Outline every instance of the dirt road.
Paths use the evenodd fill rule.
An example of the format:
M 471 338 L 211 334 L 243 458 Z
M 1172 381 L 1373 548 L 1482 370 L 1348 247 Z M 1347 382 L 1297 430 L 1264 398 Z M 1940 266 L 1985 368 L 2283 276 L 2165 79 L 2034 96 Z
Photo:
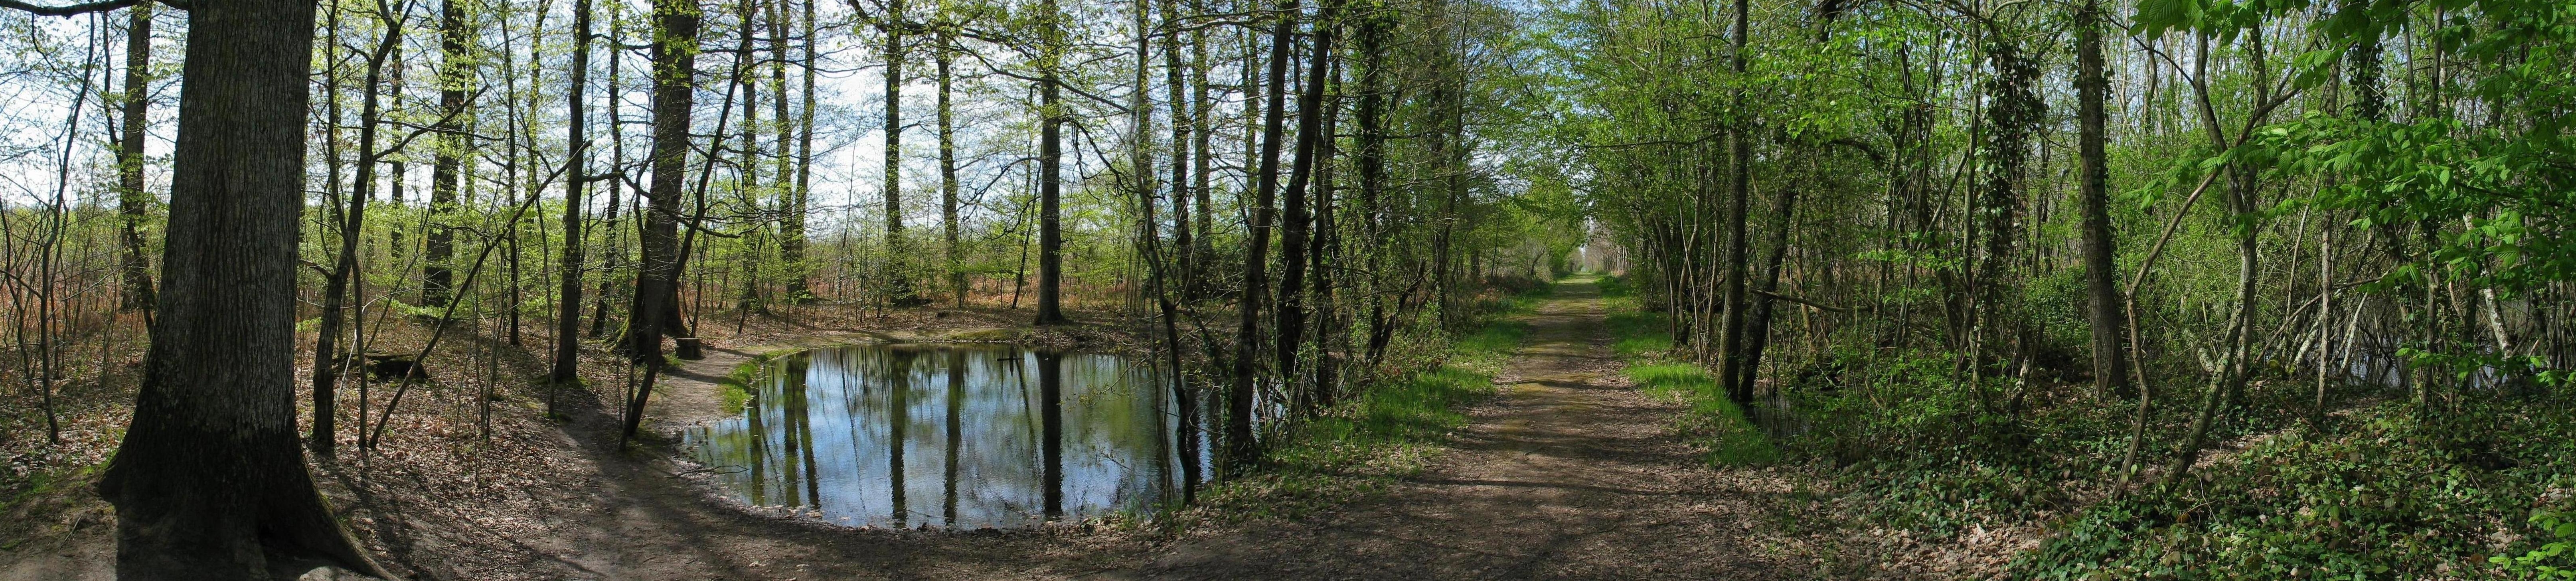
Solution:
M 1786 479 L 1759 473 L 1705 468 L 1670 430 L 1682 404 L 1645 396 L 1630 387 L 1609 351 L 1603 300 L 1590 282 L 1568 282 L 1526 319 L 1532 331 L 1497 381 L 1507 385 L 1501 396 L 1471 411 L 1473 423 L 1433 468 L 1384 495 L 1306 522 L 1247 524 L 1244 529 L 1182 541 L 1133 569 L 1103 575 L 1137 579 L 1761 579 L 1806 577 L 1820 574 L 1806 542 L 1775 534 L 1765 520 L 1781 518 L 1766 510 L 1790 492 Z

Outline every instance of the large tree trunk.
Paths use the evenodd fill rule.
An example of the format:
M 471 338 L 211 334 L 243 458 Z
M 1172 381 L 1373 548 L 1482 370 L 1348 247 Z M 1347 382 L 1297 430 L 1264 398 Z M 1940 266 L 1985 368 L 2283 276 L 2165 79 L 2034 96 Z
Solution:
M 1333 350 L 1338 341 L 1346 346 L 1348 334 L 1344 332 L 1343 313 L 1336 302 L 1334 269 L 1327 267 L 1338 262 L 1340 235 L 1337 223 L 1335 187 L 1335 166 L 1331 161 L 1339 155 L 1336 135 L 1341 97 L 1342 67 L 1339 60 L 1328 60 L 1330 65 L 1323 77 L 1334 90 L 1320 101 L 1321 119 L 1315 157 L 1318 161 L 1314 171 L 1315 207 L 1314 232 L 1305 250 L 1309 264 L 1316 265 L 1312 285 L 1306 290 L 1312 294 L 1310 300 L 1320 314 L 1313 318 L 1309 335 L 1314 355 L 1312 380 L 1309 386 L 1307 411 L 1311 414 L 1331 406 L 1334 400 L 1340 363 Z M 1338 1 L 1326 5 L 1326 13 L 1337 14 L 1340 7 Z M 1324 19 L 1333 24 L 1336 19 Z
M 788 282 L 787 291 L 792 300 L 802 303 L 814 300 L 803 259 L 807 245 L 806 226 L 810 202 L 810 188 L 815 114 L 817 25 L 815 15 L 816 0 L 805 0 L 802 5 L 801 23 L 802 27 L 801 91 L 797 125 L 796 181 L 786 203 L 788 207 L 781 223 L 780 257 L 792 275 Z
M 2108 86 L 2101 40 L 2102 15 L 2098 0 L 2088 0 L 2079 10 L 2076 17 L 2078 74 L 2080 179 L 2078 194 L 2082 215 L 2082 257 L 2086 272 L 2087 306 L 2092 335 L 2094 384 L 2098 393 L 2126 398 L 2134 391 L 2127 380 L 2127 360 L 2122 340 L 2127 324 L 2114 278 L 2114 239 L 2108 210 L 2105 108 Z
M 578 380 L 579 335 L 585 262 L 582 211 L 585 197 L 584 188 L 588 181 L 585 158 L 587 152 L 585 95 L 591 32 L 591 0 L 574 0 L 574 42 L 566 101 L 568 157 L 565 163 L 565 207 L 562 219 L 563 246 L 560 266 L 561 274 L 555 353 L 549 381 L 558 387 Z M 547 413 L 553 415 L 555 401 L 550 392 Z
M 445 222 L 456 207 L 464 153 L 469 139 L 460 134 L 470 106 L 466 86 L 470 81 L 472 65 L 468 47 L 469 32 L 465 26 L 463 8 L 454 0 L 444 0 L 440 23 L 442 55 L 439 73 L 441 115 L 433 126 L 437 136 L 432 172 L 432 190 L 429 213 L 429 232 L 425 240 L 422 299 L 423 305 L 444 306 L 453 296 L 453 231 Z
M 1789 245 L 1791 229 L 1795 227 L 1794 216 L 1798 187 L 1792 185 L 1780 189 L 1775 195 L 1771 209 L 1772 221 L 1768 234 L 1767 247 L 1756 286 L 1759 292 L 1748 298 L 1751 302 L 1745 333 L 1744 364 L 1738 370 L 1737 383 L 1750 389 L 1756 382 L 1763 357 L 1767 348 L 1774 307 L 1772 296 L 1778 292 L 1780 278 Z
M 1358 24 L 1359 100 L 1355 110 L 1358 183 L 1358 217 L 1362 248 L 1366 248 L 1365 272 L 1384 272 L 1386 261 L 1394 252 L 1380 246 L 1386 240 L 1381 201 L 1386 179 L 1385 47 L 1388 16 L 1383 12 L 1372 7 L 1361 11 Z M 1368 304 L 1368 341 L 1363 369 L 1375 369 L 1378 357 L 1393 336 L 1385 304 L 1392 298 L 1381 279 L 1369 279 L 1370 291 L 1364 299 Z
M 1161 5 L 1161 21 L 1165 29 L 1162 40 L 1168 106 L 1171 118 L 1170 147 L 1172 157 L 1170 186 L 1175 224 L 1174 233 L 1178 276 L 1184 288 L 1188 287 L 1187 281 L 1194 280 L 1198 264 L 1193 252 L 1194 242 L 1188 223 L 1191 212 L 1190 199 L 1191 140 L 1195 119 L 1190 113 L 1190 101 L 1185 97 L 1188 86 L 1182 62 L 1178 28 L 1184 24 L 1179 20 L 1178 5 L 1181 0 L 1164 0 Z
M 624 436 L 631 439 L 640 426 L 641 415 L 650 396 L 651 375 L 662 367 L 662 334 L 679 323 L 676 319 L 678 279 L 682 257 L 677 228 L 685 178 L 694 90 L 692 81 L 701 10 L 694 0 L 656 0 L 653 22 L 655 32 L 651 52 L 654 69 L 653 123 L 654 139 L 650 154 L 651 173 L 641 236 L 641 264 L 632 296 L 624 353 L 633 360 L 648 366 L 648 379 L 628 403 Z
M 151 269 L 145 254 L 147 243 L 141 231 L 148 219 L 147 212 L 153 201 L 146 188 L 143 170 L 148 119 L 153 3 L 140 2 L 129 9 L 129 27 L 127 33 L 127 58 L 116 151 L 120 228 L 122 289 L 120 310 L 141 310 L 151 308 L 155 301 Z
M 1153 170 L 1153 109 L 1150 99 L 1151 46 L 1154 38 L 1149 17 L 1151 0 L 1131 0 L 1131 29 L 1134 35 L 1132 81 L 1128 107 L 1130 127 L 1127 144 L 1129 159 L 1126 184 L 1139 205 L 1135 251 L 1148 262 L 1161 259 L 1151 251 L 1156 246 L 1146 236 L 1156 232 L 1158 215 L 1154 194 L 1158 188 Z M 1149 265 L 1159 269 L 1159 262 Z
M 1271 41 L 1266 90 L 1258 168 L 1255 174 L 1256 198 L 1245 249 L 1243 287 L 1238 303 L 1240 315 L 1228 402 L 1226 476 L 1232 478 L 1259 460 L 1260 451 L 1253 437 L 1252 416 L 1260 341 L 1259 316 L 1269 282 L 1266 272 L 1271 224 L 1275 219 L 1274 203 L 1279 187 L 1279 160 L 1283 142 L 1285 83 L 1292 57 L 1298 0 L 1281 0 Z
M 290 0 L 239 0 L 197 5 L 190 13 L 171 201 L 163 260 L 165 277 L 131 424 L 98 489 L 118 514 L 118 574 L 123 579 L 230 580 L 292 576 L 318 561 L 381 576 L 315 489 L 298 442 L 294 396 L 297 243 L 304 188 L 306 115 L 309 102 L 315 3 Z
M 943 270 L 955 305 L 961 308 L 967 305 L 969 286 L 963 262 L 962 234 L 952 98 L 954 53 L 951 48 L 953 39 L 942 33 L 934 50 L 936 82 L 938 92 L 936 98 L 936 118 L 938 138 L 938 159 L 941 183 L 943 234 Z
M 1750 121 L 1744 90 L 1739 86 L 1733 90 L 1732 107 L 1736 114 L 1728 128 L 1731 159 L 1728 205 L 1726 211 L 1726 240 L 1719 349 L 1720 364 L 1719 375 L 1725 394 L 1739 404 L 1752 400 L 1751 384 L 1741 381 L 1746 366 L 1742 347 L 1747 308 L 1746 295 L 1749 252 L 1746 220 L 1749 202 L 1752 165 Z M 1745 77 L 1749 55 L 1746 46 L 1749 23 L 1749 5 L 1747 0 L 1736 0 L 1734 7 L 1733 48 L 1732 68 L 1738 78 Z
M 755 205 L 761 190 L 759 186 L 762 147 L 758 142 L 761 133 L 759 120 L 757 38 L 760 6 L 756 0 L 743 0 L 739 6 L 739 45 L 733 79 L 742 95 L 741 140 L 734 187 L 737 198 Z M 753 311 L 761 309 L 760 258 L 756 251 L 740 253 L 740 265 L 744 273 L 736 295 L 737 330 Z M 759 224 L 743 224 L 736 232 L 750 242 Z M 784 101 L 783 95 L 777 95 L 772 101 Z
M 1061 312 L 1060 297 L 1062 250 L 1060 195 L 1061 186 L 1062 126 L 1067 116 L 1059 102 L 1061 57 L 1067 49 L 1063 36 L 1060 13 L 1055 0 L 1042 0 L 1039 17 L 1042 52 L 1040 56 L 1041 113 L 1040 176 L 1039 278 L 1035 322 L 1041 326 L 1070 322 Z
M 884 105 L 883 203 L 886 253 L 881 276 L 887 298 L 898 305 L 910 303 L 919 298 L 910 281 L 909 251 L 904 234 L 901 176 L 901 91 L 906 54 L 903 42 L 905 5 L 903 0 L 891 0 L 880 26 L 885 38 Z
M 1213 131 L 1209 117 L 1211 105 L 1207 75 L 1209 69 L 1207 44 L 1204 30 L 1192 30 L 1191 98 L 1192 164 L 1193 181 L 1191 194 L 1195 203 L 1194 216 L 1176 216 L 1176 220 L 1187 220 L 1178 227 L 1191 231 L 1191 246 L 1179 250 L 1194 255 L 1195 271 L 1186 273 L 1178 291 L 1184 299 L 1194 300 L 1208 296 L 1205 272 L 1214 270 L 1214 257 L 1211 233 L 1214 211 L 1212 201 L 1212 147 Z M 1205 12 L 1202 8 L 1193 3 L 1194 12 Z

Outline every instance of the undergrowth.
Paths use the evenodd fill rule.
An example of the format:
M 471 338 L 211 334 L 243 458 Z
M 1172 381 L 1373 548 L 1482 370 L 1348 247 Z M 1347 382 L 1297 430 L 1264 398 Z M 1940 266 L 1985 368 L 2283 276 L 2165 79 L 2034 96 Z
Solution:
M 1765 362 L 1764 376 L 1780 385 L 1796 429 L 1767 442 L 1749 425 L 1724 421 L 1736 412 L 1700 366 L 1657 357 L 1672 348 L 1663 319 L 1638 309 L 1620 284 L 1604 284 L 1615 304 L 1608 323 L 1630 376 L 1646 389 L 1679 395 L 1694 405 L 1689 434 L 1710 440 L 1711 462 L 1781 461 L 1832 469 L 1848 520 L 1881 528 L 1920 549 L 1974 555 L 1978 577 L 2040 580 L 2147 579 L 2237 580 L 2486 579 L 2576 580 L 2576 412 L 2567 389 L 2528 395 L 2460 394 L 2427 407 L 2357 388 L 2320 431 L 2304 425 L 2314 395 L 2312 379 L 2286 380 L 2277 369 L 2255 379 L 2219 415 L 2207 451 L 2188 477 L 2166 486 L 2160 470 L 2173 456 L 2205 383 L 2168 383 L 2146 428 L 2140 484 L 2123 495 L 2113 493 L 2136 405 L 2064 379 L 2027 386 L 2009 378 L 1965 376 L 1950 353 L 1834 345 L 1824 353 L 1784 353 Z M 2080 346 L 2081 337 L 2052 332 L 2048 340 Z M 2001 528 L 2030 544 L 1996 538 Z
M 1608 312 L 1606 323 L 1612 337 L 1612 350 L 1626 365 L 1624 373 L 1642 390 L 1651 395 L 1676 399 L 1690 405 L 1689 411 L 1677 420 L 1677 429 L 1692 446 L 1704 451 L 1705 461 L 1721 466 L 1761 466 L 1779 462 L 1783 457 L 1770 438 L 1747 417 L 1742 407 L 1724 395 L 1710 372 L 1699 365 L 1671 356 L 1672 344 L 1663 315 L 1639 310 L 1633 291 L 1623 279 L 1605 277 L 1600 284 Z
M 2060 525 L 2041 550 L 2019 556 L 2013 569 L 2019 579 L 2162 578 L 2191 579 L 2397 579 L 2436 578 L 2575 579 L 2576 556 L 2565 554 L 2576 529 L 2566 517 L 2576 506 L 2576 442 L 2563 427 L 2576 424 L 2564 406 L 2469 406 L 2423 420 L 2404 403 L 2390 402 L 2354 410 L 2353 421 L 2318 438 L 2299 430 L 2268 438 L 2223 461 L 2204 468 L 2178 486 L 2090 506 Z
M 1267 518 L 1297 518 L 1354 498 L 1382 491 L 1398 479 L 1418 474 L 1455 432 L 1469 424 L 1462 406 L 1497 393 L 1492 379 L 1529 330 L 1526 324 L 1506 318 L 1527 313 L 1550 294 L 1552 286 L 1535 286 L 1514 294 L 1488 296 L 1477 309 L 1485 323 L 1470 331 L 1445 338 L 1446 347 L 1419 352 L 1409 367 L 1423 370 L 1391 377 L 1367 386 L 1353 386 L 1337 404 L 1264 443 L 1270 448 L 1263 464 L 1247 475 L 1210 485 L 1201 495 L 1201 515 L 1233 521 Z

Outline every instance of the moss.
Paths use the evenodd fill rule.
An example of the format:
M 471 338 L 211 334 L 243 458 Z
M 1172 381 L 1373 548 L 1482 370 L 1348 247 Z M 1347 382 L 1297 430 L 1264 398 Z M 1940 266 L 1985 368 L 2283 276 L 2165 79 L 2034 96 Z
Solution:
M 738 366 L 726 377 L 718 381 L 725 410 L 740 410 L 754 397 L 750 386 L 759 380 L 761 371 L 771 359 L 765 355 L 756 357 Z

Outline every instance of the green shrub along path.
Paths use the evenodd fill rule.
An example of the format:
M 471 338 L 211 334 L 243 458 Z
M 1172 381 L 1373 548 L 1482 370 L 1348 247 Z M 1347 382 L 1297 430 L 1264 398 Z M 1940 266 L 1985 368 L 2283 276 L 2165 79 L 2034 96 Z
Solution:
M 1749 579 L 1815 577 L 1817 544 L 1782 532 L 1776 512 L 1795 488 L 1767 472 L 1710 468 L 1673 430 L 1686 405 L 1640 392 L 1624 375 L 1609 346 L 1604 303 L 1593 280 L 1561 282 L 1552 296 L 1513 320 L 1527 325 L 1526 339 L 1495 378 L 1500 395 L 1468 408 L 1469 422 L 1424 471 L 1399 479 L 1384 493 L 1294 520 L 1249 522 L 1229 530 L 1189 536 L 1130 569 L 1103 573 L 1103 577 L 1137 579 L 1506 579 L 1530 578 Z

